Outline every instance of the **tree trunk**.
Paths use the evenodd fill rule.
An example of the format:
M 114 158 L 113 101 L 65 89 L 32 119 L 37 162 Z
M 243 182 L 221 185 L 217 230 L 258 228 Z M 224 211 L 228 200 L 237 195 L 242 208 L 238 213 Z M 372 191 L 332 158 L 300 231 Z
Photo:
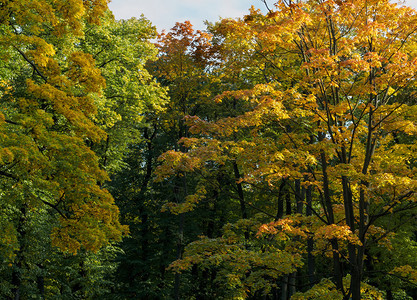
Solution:
M 177 254 L 176 256 L 177 260 L 182 258 L 183 254 L 184 242 L 184 227 L 185 217 L 184 213 L 180 213 L 182 214 L 179 214 L 179 226 L 178 230 L 177 247 Z M 180 277 L 181 279 L 180 273 L 175 273 L 174 286 L 174 298 L 175 300 L 179 300 L 180 298 Z M 183 178 L 183 199 L 187 198 L 188 193 L 187 186 L 187 177 L 185 173 L 182 178 Z
M 288 299 L 290 299 L 296 292 L 296 276 L 297 272 L 292 272 L 294 273 L 289 274 L 289 288 Z
M 303 203 L 305 195 L 305 189 L 303 188 L 301 188 L 301 181 L 302 180 L 298 179 L 296 180 L 295 181 L 295 191 L 296 205 L 296 209 L 297 213 L 301 214 L 303 213 L 303 209 L 304 203 Z
M 281 300 L 288 300 L 288 286 L 289 276 L 287 275 L 286 274 L 283 278 L 282 284 L 281 287 Z
M 316 279 L 315 278 L 315 259 L 312 253 L 314 248 L 314 243 L 313 238 L 309 237 L 307 241 L 307 260 L 308 276 L 311 288 L 314 284 Z M 312 203 L 312 188 L 310 185 L 306 190 L 306 216 L 311 216 L 312 214 L 312 209 L 311 211 Z
M 287 189 L 286 192 L 286 198 L 285 196 L 286 202 L 286 215 L 289 216 L 292 214 L 291 199 L 291 197 L 289 189 Z
M 321 160 L 323 180 L 324 204 L 327 211 L 327 218 L 329 224 L 335 224 L 333 209 L 330 192 L 329 185 L 327 170 L 327 163 L 325 154 L 323 150 L 321 152 Z M 340 259 L 338 241 L 334 238 L 331 242 L 333 253 L 333 264 L 334 278 L 336 285 L 337 289 L 341 291 L 344 295 L 343 280 L 343 276 Z
M 176 258 L 178 259 L 182 259 L 183 249 L 184 219 L 184 214 L 180 214 L 179 217 L 179 228 L 178 232 L 177 249 L 177 253 Z M 181 277 L 179 272 L 175 273 L 174 284 L 174 299 L 176 300 L 180 300 L 180 279 Z
M 248 218 L 246 206 L 245 204 L 243 190 L 241 182 L 239 181 L 241 178 L 241 176 L 236 162 L 234 160 L 233 165 L 235 179 L 237 183 L 237 187 L 240 204 L 242 218 L 245 219 L 247 219 Z
M 22 206 L 17 228 L 19 244 L 19 250 L 17 253 L 12 273 L 12 280 L 11 282 L 13 287 L 12 290 L 12 294 L 13 296 L 9 299 L 20 300 L 21 298 L 22 277 L 24 262 L 24 257 L 26 233 L 25 226 L 27 215 L 27 205 L 25 202 Z
M 241 177 L 238 167 L 236 162 L 234 160 L 233 165 L 235 179 L 237 183 L 237 187 L 240 204 L 242 218 L 247 220 L 248 216 L 245 202 L 242 185 L 240 181 Z M 249 231 L 246 229 L 244 233 L 245 237 L 245 241 L 249 239 Z
M 277 206 L 277 211 L 276 215 L 275 220 L 278 220 L 282 218 L 284 214 L 284 198 L 283 196 L 284 192 L 284 188 L 286 184 L 286 179 L 282 179 L 282 181 L 280 185 L 278 193 Z

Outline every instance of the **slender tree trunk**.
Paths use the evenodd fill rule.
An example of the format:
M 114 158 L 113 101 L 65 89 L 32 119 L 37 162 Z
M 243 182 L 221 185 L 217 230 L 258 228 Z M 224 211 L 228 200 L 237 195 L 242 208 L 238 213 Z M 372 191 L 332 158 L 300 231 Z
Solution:
M 281 300 L 288 300 L 288 285 L 289 275 L 285 275 L 284 277 L 283 275 L 283 279 L 281 287 Z
M 296 209 L 297 213 L 302 214 L 303 212 L 304 203 L 303 203 L 305 196 L 305 189 L 303 188 L 301 188 L 301 181 L 302 180 L 299 179 L 295 180 L 295 191 L 296 205 Z
M 364 254 L 366 243 L 365 237 L 367 225 L 369 221 L 368 217 L 369 211 L 369 204 L 365 195 L 365 190 L 368 186 L 368 182 L 364 181 L 361 181 L 361 186 L 359 190 L 359 225 L 358 223 L 359 239 L 362 245 L 353 246 L 349 244 L 350 248 L 354 247 L 354 250 L 349 250 L 350 257 L 349 257 L 351 268 L 351 281 L 350 288 L 352 300 L 361 300 L 361 282 L 363 274 Z M 367 171 L 372 159 L 376 143 L 376 138 L 373 137 L 373 110 L 371 106 L 369 109 L 368 128 L 368 132 L 365 153 L 365 157 L 362 169 L 362 174 L 366 175 Z M 370 95 L 370 99 L 374 98 L 374 95 Z M 370 81 L 372 81 L 371 77 Z
M 247 219 L 248 217 L 245 201 L 244 196 L 242 185 L 240 181 L 241 177 L 237 163 L 234 160 L 233 164 L 234 174 L 237 185 L 238 195 L 240 203 L 241 213 L 243 219 Z M 249 239 L 249 231 L 246 229 L 244 233 L 245 237 L 245 241 Z
M 248 218 L 246 206 L 245 204 L 243 190 L 241 182 L 238 181 L 241 179 L 241 176 L 236 162 L 234 160 L 233 164 L 234 174 L 237 185 L 238 195 L 240 203 L 241 213 L 243 219 L 247 219 Z
M 153 166 L 153 160 L 154 152 L 153 139 L 155 138 L 157 130 L 155 126 L 153 134 L 150 137 L 149 133 L 149 129 L 147 128 L 144 129 L 144 137 L 146 140 L 147 149 L 146 158 L 146 172 L 143 180 L 142 181 L 140 192 L 140 196 L 143 196 L 146 191 L 147 191 L 149 182 L 151 178 L 152 174 Z
M 182 259 L 183 255 L 184 243 L 184 233 L 185 213 L 179 214 L 179 218 L 178 222 L 179 222 L 177 242 L 177 251 L 176 256 L 177 260 Z M 177 300 L 181 299 L 180 295 L 181 275 L 180 273 L 175 273 L 174 284 L 174 299 Z M 179 203 L 185 200 L 188 194 L 187 185 L 187 175 L 183 174 L 182 180 L 183 188 L 183 194 L 181 199 L 179 191 L 176 194 L 178 204 Z M 178 140 L 184 137 L 188 137 L 188 128 L 183 120 L 179 120 L 178 125 L 179 123 Z M 186 152 L 189 150 L 181 144 L 180 147 L 180 152 Z M 184 105 L 184 115 L 186 115 L 186 108 Z M 185 97 L 184 99 L 183 99 L 185 104 Z
M 214 190 L 213 205 L 213 207 L 208 209 L 210 213 L 210 217 L 207 223 L 207 227 L 206 234 L 208 238 L 212 238 L 214 237 L 215 227 L 215 221 L 214 221 L 216 216 L 217 210 L 218 195 L 218 191 L 216 190 Z
M 368 223 L 367 210 L 367 204 L 365 198 L 365 192 L 363 188 L 360 188 L 359 199 L 359 223 L 358 227 L 359 233 L 359 238 L 362 244 L 356 246 L 356 255 L 355 260 L 350 262 L 352 268 L 351 273 L 351 296 L 352 300 L 361 300 L 361 282 L 363 274 L 364 258 L 364 254 L 366 242 L 365 239 L 365 234 L 366 224 Z M 367 184 L 366 182 L 362 182 L 362 185 L 366 186 Z
M 155 126 L 152 135 L 149 135 L 149 129 L 145 127 L 143 136 L 146 141 L 147 148 L 146 157 L 145 175 L 142 181 L 140 190 L 136 199 L 137 204 L 138 202 L 141 221 L 141 234 L 142 238 L 141 243 L 141 249 L 142 251 L 141 258 L 143 262 L 146 262 L 148 258 L 149 248 L 148 234 L 150 230 L 148 222 L 148 213 L 147 208 L 143 201 L 146 191 L 147 193 L 149 183 L 152 175 L 153 167 L 153 160 L 154 156 L 153 145 L 153 139 L 155 138 L 157 131 Z M 147 270 L 143 270 L 143 271 L 140 275 L 140 281 L 146 282 L 151 274 Z
M 184 225 L 184 214 L 180 214 L 179 217 L 179 227 L 178 232 L 177 249 L 176 258 L 178 259 L 182 259 L 183 249 L 183 245 Z M 175 273 L 174 284 L 174 299 L 176 300 L 180 300 L 180 281 L 181 277 L 180 273 Z
M 145 207 L 141 213 L 141 222 L 142 228 L 141 232 L 142 238 L 141 246 L 142 250 L 141 259 L 143 262 L 147 262 L 148 260 L 149 244 L 148 236 L 150 229 L 149 231 L 148 216 L 148 212 L 147 214 L 146 209 Z M 144 271 L 141 275 L 141 282 L 145 282 L 149 279 L 150 273 L 149 274 L 149 269 L 146 269 L 142 271 Z
M 279 189 L 278 193 L 277 206 L 277 211 L 275 219 L 276 220 L 282 219 L 284 215 L 284 189 L 286 185 L 286 179 L 282 179 Z M 287 289 L 288 285 L 288 278 L 287 276 L 283 276 L 281 284 L 281 300 L 286 300 L 288 291 Z M 276 299 L 278 299 L 278 295 L 276 295 Z
M 11 282 L 13 286 L 12 291 L 13 296 L 9 299 L 19 300 L 21 299 L 22 277 L 24 262 L 24 253 L 26 250 L 26 235 L 27 233 L 25 229 L 27 214 L 27 205 L 25 202 L 22 206 L 17 228 L 19 244 L 19 250 L 17 253 L 12 273 L 12 280 Z
M 288 285 L 289 283 L 289 288 L 288 299 L 290 299 L 296 292 L 296 276 L 297 272 L 292 272 L 294 273 L 289 274 L 289 280 Z
M 323 181 L 324 201 L 327 212 L 327 216 L 329 224 L 335 224 L 333 209 L 330 192 L 329 185 L 327 170 L 327 163 L 325 154 L 323 150 L 321 152 L 321 163 L 322 167 Z M 333 265 L 334 277 L 336 284 L 337 289 L 341 291 L 344 295 L 343 280 L 343 276 L 340 259 L 338 241 L 334 238 L 331 242 L 333 253 Z
M 313 238 L 309 237 L 307 241 L 307 260 L 308 276 L 311 288 L 314 285 L 315 281 L 315 268 L 316 270 L 315 262 L 315 258 L 312 253 L 314 248 L 314 243 Z M 311 211 L 312 203 L 312 188 L 310 185 L 306 190 L 306 216 L 311 216 L 312 214 L 312 209 Z
M 362 271 L 361 263 L 359 261 L 359 253 L 357 250 L 358 246 L 349 243 L 347 247 L 348 247 L 349 259 L 350 272 L 351 276 L 350 289 L 350 293 L 344 296 L 345 299 L 349 299 L 351 297 L 356 300 L 360 300 L 360 286 Z M 345 213 L 346 219 L 346 223 L 349 227 L 352 232 L 355 233 L 355 223 L 353 209 L 353 202 L 352 193 L 349 182 L 348 178 L 346 176 L 342 176 L 342 184 L 344 204 Z
M 176 257 L 178 261 L 178 259 L 182 259 L 184 246 L 184 231 L 185 215 L 186 214 L 183 213 L 179 214 L 179 226 L 178 230 L 177 247 L 177 253 Z M 179 273 L 175 273 L 174 284 L 174 299 L 177 300 L 181 299 L 180 296 L 180 282 L 181 274 Z M 187 177 L 185 173 L 182 178 L 183 178 L 183 199 L 185 199 L 188 194 L 187 183 Z
M 277 206 L 277 211 L 276 215 L 275 220 L 278 220 L 282 218 L 284 214 L 284 197 L 283 197 L 285 185 L 286 185 L 286 179 L 282 179 L 282 181 L 280 185 L 278 193 Z
M 278 294 L 278 289 L 274 287 L 273 289 L 272 287 L 272 300 L 277 300 L 279 299 Z
M 302 180 L 298 179 L 294 182 L 295 189 L 294 187 L 295 192 L 296 208 L 296 213 L 298 214 L 302 214 L 303 212 L 304 203 L 303 203 L 305 196 L 305 189 L 301 187 L 301 181 Z M 289 298 L 296 293 L 296 283 L 297 271 L 290 274 L 289 285 Z
M 295 282 L 296 272 L 294 272 L 284 276 L 284 279 L 282 285 L 282 292 L 283 290 L 282 299 L 289 300 L 291 297 L 295 292 L 296 290 Z M 285 200 L 286 208 L 285 212 L 287 216 L 291 216 L 293 212 L 291 202 L 291 196 L 288 184 L 286 185 L 285 194 Z M 298 190 L 298 195 L 297 193 L 297 189 L 296 187 L 295 198 L 296 202 L 299 196 L 300 198 L 300 190 Z
M 285 196 L 286 204 L 286 215 L 289 216 L 292 214 L 291 197 L 289 190 L 287 188 L 286 193 L 286 198 Z

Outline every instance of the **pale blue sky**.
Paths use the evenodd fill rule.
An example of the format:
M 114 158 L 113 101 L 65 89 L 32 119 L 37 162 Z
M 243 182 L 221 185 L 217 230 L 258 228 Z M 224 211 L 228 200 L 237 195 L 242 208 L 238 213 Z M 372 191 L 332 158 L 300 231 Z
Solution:
M 205 29 L 204 21 L 207 20 L 211 22 L 219 21 L 219 17 L 228 18 L 232 18 L 241 17 L 248 13 L 249 7 L 253 6 L 264 9 L 264 3 L 260 0 L 111 0 L 109 7 L 113 12 L 116 19 L 128 19 L 132 17 L 138 17 L 142 14 L 154 24 L 157 28 L 158 32 L 164 29 L 168 30 L 174 26 L 176 22 L 182 22 L 188 20 L 193 24 L 195 29 Z M 272 4 L 273 0 L 267 0 L 267 3 Z
M 160 32 L 163 29 L 168 30 L 174 26 L 176 22 L 182 22 L 189 19 L 196 29 L 205 29 L 204 22 L 206 20 L 213 22 L 219 20 L 219 17 L 228 18 L 232 18 L 241 17 L 248 13 L 249 9 L 252 5 L 265 11 L 265 7 L 262 0 L 111 0 L 109 6 L 117 19 L 128 19 L 132 17 L 138 17 L 142 14 L 154 24 Z M 417 8 L 417 0 L 406 0 L 407 5 Z M 267 0 L 267 3 L 272 6 L 273 0 Z

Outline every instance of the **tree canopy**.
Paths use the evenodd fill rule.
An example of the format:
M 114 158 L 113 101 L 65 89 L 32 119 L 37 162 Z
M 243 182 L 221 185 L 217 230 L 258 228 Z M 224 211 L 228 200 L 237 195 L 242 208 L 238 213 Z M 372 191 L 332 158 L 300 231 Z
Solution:
M 115 21 L 105 1 L 47 1 L 6 1 L 0 4 L 0 296 L 9 299 L 91 299 L 99 297 L 114 299 L 413 299 L 417 297 L 417 220 L 416 136 L 417 12 L 404 5 L 385 0 L 332 0 L 278 1 L 264 13 L 252 7 L 245 17 L 208 23 L 205 31 L 195 31 L 189 21 L 177 24 L 169 31 L 158 34 L 146 17 Z

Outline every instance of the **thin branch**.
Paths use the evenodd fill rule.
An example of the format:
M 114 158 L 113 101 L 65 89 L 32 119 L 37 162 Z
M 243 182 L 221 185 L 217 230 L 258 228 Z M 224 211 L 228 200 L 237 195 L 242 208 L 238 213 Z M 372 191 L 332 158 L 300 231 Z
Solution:
M 22 125 L 13 121 L 9 120 L 6 119 L 5 122 L 9 124 L 18 125 Z
M 35 64 L 27 57 L 23 51 L 22 51 L 17 47 L 13 45 L 13 48 L 20 53 L 25 60 L 30 64 L 38 75 L 46 82 L 47 82 L 47 78 L 43 75 Z
M 262 0 L 262 1 L 264 4 L 267 10 L 271 13 L 272 11 L 269 7 L 266 0 Z
M 47 201 L 43 200 L 41 200 L 43 203 L 51 207 L 56 211 L 65 219 L 67 219 L 67 215 L 66 217 L 65 214 L 56 206 L 58 205 L 55 205 Z
M 102 68 L 107 64 L 116 60 L 118 59 L 116 58 L 111 58 L 113 59 L 108 59 L 110 60 L 105 61 L 98 66 L 98 68 Z

